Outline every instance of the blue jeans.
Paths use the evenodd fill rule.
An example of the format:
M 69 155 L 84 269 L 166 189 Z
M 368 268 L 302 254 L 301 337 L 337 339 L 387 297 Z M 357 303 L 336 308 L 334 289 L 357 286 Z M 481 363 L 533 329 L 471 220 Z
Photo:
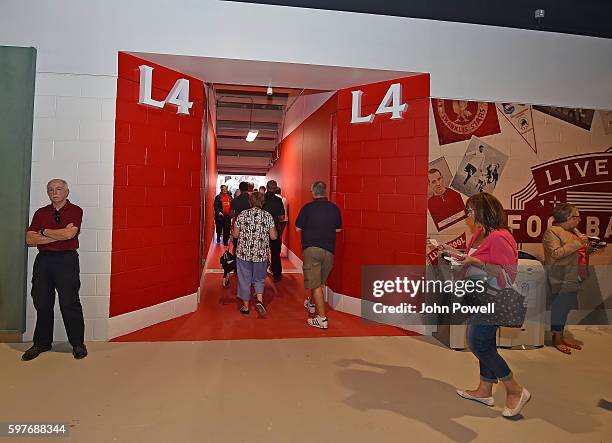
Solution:
M 251 284 L 254 288 L 256 294 L 263 294 L 266 275 L 267 261 L 257 262 L 244 261 L 237 257 L 236 264 L 237 264 L 238 286 L 238 297 L 245 301 L 249 301 L 251 298 Z
M 496 338 L 496 334 L 499 326 L 483 324 L 473 317 L 468 322 L 468 344 L 470 349 L 479 361 L 480 369 L 480 376 L 481 380 L 491 383 L 497 383 L 498 380 L 504 381 L 512 378 L 512 373 L 506 362 L 497 351 Z
M 568 314 L 572 307 L 576 302 L 577 292 L 562 292 L 554 296 L 550 307 L 551 313 L 551 332 L 563 332 L 567 321 Z

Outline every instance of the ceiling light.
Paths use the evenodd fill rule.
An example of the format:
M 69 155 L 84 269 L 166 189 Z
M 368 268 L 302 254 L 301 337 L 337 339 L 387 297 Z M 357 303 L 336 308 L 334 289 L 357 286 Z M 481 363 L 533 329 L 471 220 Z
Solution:
M 271 84 L 270 82 L 267 88 L 267 91 L 266 92 L 268 96 L 274 95 L 273 94 L 273 89 Z
M 258 134 L 258 130 L 256 130 L 250 129 L 246 137 L 246 141 L 249 142 L 253 142 L 256 138 Z
M 246 141 L 249 142 L 253 142 L 256 138 L 258 134 L 259 131 L 252 128 L 253 120 L 253 115 L 254 101 L 252 97 L 249 97 L 251 101 L 250 117 L 249 122 L 249 131 L 246 137 Z

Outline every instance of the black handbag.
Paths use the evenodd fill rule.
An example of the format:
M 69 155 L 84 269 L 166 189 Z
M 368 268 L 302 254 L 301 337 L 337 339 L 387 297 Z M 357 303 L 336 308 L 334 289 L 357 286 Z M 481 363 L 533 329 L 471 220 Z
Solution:
M 525 296 L 518 291 L 515 285 L 511 282 L 507 272 L 503 270 L 505 285 L 503 289 L 498 289 L 492 286 L 485 280 L 483 281 L 485 290 L 482 292 L 473 291 L 465 295 L 464 302 L 469 305 L 476 306 L 494 306 L 494 312 L 482 315 L 483 321 L 488 324 L 502 326 L 512 328 L 521 328 L 526 318 L 527 308 L 525 301 Z

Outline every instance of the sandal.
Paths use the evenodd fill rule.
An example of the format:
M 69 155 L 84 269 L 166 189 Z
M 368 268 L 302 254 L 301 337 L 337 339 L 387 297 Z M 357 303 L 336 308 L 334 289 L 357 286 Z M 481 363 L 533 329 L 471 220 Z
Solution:
M 250 312 L 248 308 L 244 306 L 241 306 L 239 310 L 239 312 L 243 315 L 248 316 Z
M 570 355 L 571 354 L 571 350 L 564 344 L 562 343 L 561 343 L 554 345 L 554 347 L 561 352 L 565 354 Z
M 567 340 L 568 339 L 563 339 L 563 344 L 567 347 L 578 350 L 582 350 L 582 346 L 574 342 Z

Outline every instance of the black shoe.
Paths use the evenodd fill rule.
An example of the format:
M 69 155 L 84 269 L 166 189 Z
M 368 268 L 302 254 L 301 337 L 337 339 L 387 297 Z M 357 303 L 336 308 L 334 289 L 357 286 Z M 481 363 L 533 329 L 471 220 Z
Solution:
M 22 360 L 25 361 L 29 361 L 36 358 L 42 353 L 50 350 L 51 349 L 51 345 L 47 345 L 43 346 L 34 345 L 27 350 L 25 352 L 22 356 Z
M 257 300 L 256 305 L 255 304 L 258 314 L 259 318 L 266 318 L 267 314 L 267 312 L 263 302 Z
M 221 238 L 219 237 L 217 237 L 216 241 L 217 243 L 221 243 Z
M 273 280 L 274 282 L 278 282 L 282 279 L 282 275 L 277 276 L 273 277 Z
M 85 344 L 80 344 L 82 345 L 77 345 L 73 347 L 73 355 L 75 359 L 80 359 L 85 358 L 88 354 L 87 348 L 86 348 Z
M 247 316 L 249 316 L 250 312 L 248 308 L 247 309 L 244 305 L 240 307 L 239 311 L 242 315 Z

